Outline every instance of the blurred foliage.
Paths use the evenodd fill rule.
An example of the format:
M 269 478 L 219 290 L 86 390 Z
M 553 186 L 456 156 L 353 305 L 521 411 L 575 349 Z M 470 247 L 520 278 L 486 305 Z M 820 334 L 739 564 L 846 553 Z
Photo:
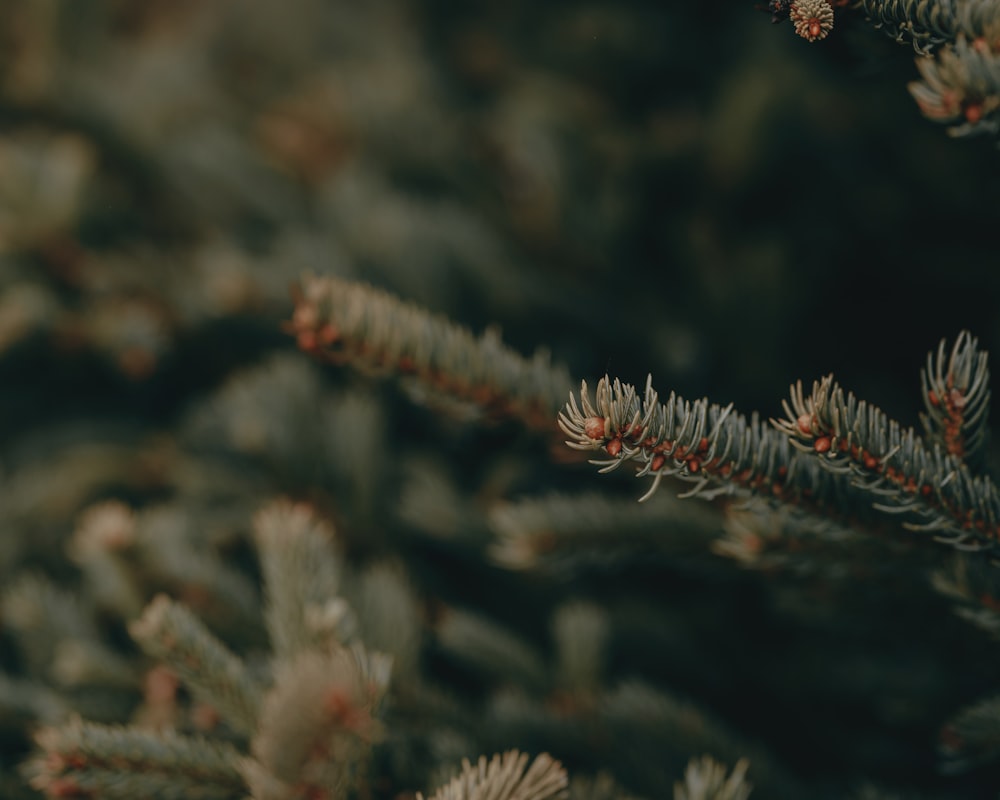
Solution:
M 0 792 L 17 798 L 16 764 L 29 752 L 28 728 L 74 708 L 133 719 L 149 697 L 133 684 L 89 694 L 39 670 L 51 652 L 27 655 L 8 592 L 39 576 L 85 597 L 94 639 L 134 660 L 134 647 L 68 544 L 85 509 L 113 497 L 139 510 L 141 600 L 167 590 L 194 606 L 216 632 L 248 647 L 260 643 L 260 626 L 212 598 L 257 577 L 246 531 L 263 499 L 282 492 L 308 500 L 337 523 L 359 576 L 390 562 L 411 575 L 428 635 L 419 668 L 460 700 L 458 710 L 439 697 L 439 719 L 489 712 L 488 731 L 456 722 L 425 745 L 432 754 L 399 750 L 382 765 L 401 783 L 488 748 L 547 749 L 573 772 L 608 767 L 627 790 L 666 797 L 691 756 L 683 739 L 651 736 L 684 703 L 619 680 L 648 680 L 724 721 L 726 743 L 752 743 L 750 781 L 769 796 L 753 765 L 770 757 L 817 797 L 856 791 L 864 779 L 933 797 L 993 796 L 999 775 L 989 763 L 967 775 L 942 777 L 933 766 L 937 736 L 947 717 L 996 690 L 997 643 L 955 616 L 926 576 L 952 557 L 945 550 L 898 541 L 898 559 L 853 559 L 845 570 L 784 567 L 749 572 L 710 552 L 707 541 L 723 532 L 719 517 L 701 526 L 706 546 L 636 534 L 632 557 L 595 555 L 547 572 L 512 573 L 491 563 L 490 513 L 503 501 L 553 492 L 600 492 L 614 502 L 641 492 L 550 461 L 547 446 L 515 426 L 467 427 L 414 407 L 396 388 L 306 364 L 279 327 L 292 311 L 289 287 L 305 270 L 367 280 L 480 331 L 493 322 L 521 353 L 545 345 L 580 378 L 611 371 L 639 384 L 650 370 L 662 387 L 776 415 L 788 382 L 834 371 L 843 383 L 905 421 L 917 422 L 920 365 L 929 347 L 967 327 L 990 352 L 1000 352 L 996 144 L 984 139 L 951 140 L 921 116 L 904 88 L 917 74 L 910 54 L 855 17 L 811 45 L 745 4 L 551 1 L 465 4 L 450 0 L 242 2 L 0 0 L 0 580 L 0 671 L 21 683 L 0 686 Z M 529 701 L 455 653 L 459 624 L 487 617 L 559 665 L 548 622 L 569 599 L 605 608 L 607 703 L 598 730 L 577 731 L 546 676 Z M 628 713 L 651 708 L 649 728 L 629 733 Z M 360 576 L 356 604 L 373 603 Z M 426 785 L 392 783 L 379 796 Z

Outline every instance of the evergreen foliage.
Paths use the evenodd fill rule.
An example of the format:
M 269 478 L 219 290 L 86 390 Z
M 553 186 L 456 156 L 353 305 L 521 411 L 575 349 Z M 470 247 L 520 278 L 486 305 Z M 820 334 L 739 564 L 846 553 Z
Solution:
M 917 107 L 958 135 L 997 129 L 997 2 L 767 2 L 767 11 L 799 36 L 776 37 L 753 8 L 643 0 L 465 5 L 433 0 L 69 4 L 0 0 L 0 798 L 132 798 L 534 800 L 993 797 L 1000 782 L 998 503 L 988 419 L 992 388 L 987 353 L 998 351 L 994 142 L 946 139 L 897 91 L 918 55 Z M 778 388 L 819 368 L 838 375 L 794 387 L 783 405 Z

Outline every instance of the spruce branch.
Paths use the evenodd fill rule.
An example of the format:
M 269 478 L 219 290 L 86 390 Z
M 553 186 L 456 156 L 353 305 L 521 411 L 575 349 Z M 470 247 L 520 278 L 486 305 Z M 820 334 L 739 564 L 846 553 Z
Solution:
M 563 605 L 556 610 L 552 620 L 552 631 L 556 653 L 555 673 L 557 686 L 562 691 L 578 695 L 596 695 L 602 683 L 611 629 L 609 615 L 597 605 L 581 601 L 575 601 Z
M 324 797 L 344 797 L 357 790 L 364 777 L 373 744 L 382 737 L 382 727 L 376 713 L 388 686 L 389 664 L 386 657 L 356 648 L 339 648 L 331 652 L 303 652 L 277 664 L 275 682 L 264 701 L 258 730 L 251 744 L 253 758 L 244 760 L 242 769 L 255 798 Z
M 27 763 L 24 769 L 32 787 L 51 798 L 107 798 L 111 800 L 132 800 L 139 797 L 154 797 L 166 800 L 235 800 L 245 792 L 245 785 L 238 769 L 240 754 L 230 746 L 198 737 L 185 737 L 169 731 L 160 733 L 125 727 L 96 725 L 78 719 L 63 726 L 42 728 L 35 737 L 40 752 Z
M 151 603 L 141 617 L 129 626 L 130 633 L 148 655 L 168 665 L 200 700 L 212 706 L 238 731 L 249 734 L 256 730 L 259 713 L 259 697 L 263 689 L 248 673 L 242 661 L 211 634 L 200 620 L 184 607 L 160 594 Z
M 481 336 L 377 288 L 328 276 L 305 276 L 297 293 L 296 307 L 287 329 L 295 335 L 300 348 L 334 363 L 348 363 L 362 370 L 414 377 L 419 385 L 446 398 L 452 398 L 482 409 L 491 417 L 517 417 L 532 427 L 547 430 L 570 381 L 565 370 L 552 364 L 548 352 L 540 349 L 529 359 L 502 344 L 498 330 L 489 327 Z
M 946 344 L 943 339 L 936 353 L 928 353 L 926 369 L 921 370 L 922 395 L 926 410 L 921 419 L 928 443 L 938 443 L 944 451 L 962 460 L 972 468 L 979 466 L 984 458 L 988 435 L 988 416 L 990 397 L 988 359 L 987 354 L 978 350 L 978 342 L 966 330 L 957 337 L 950 354 L 946 357 Z
M 516 750 L 511 750 L 501 754 L 496 754 L 489 760 L 481 755 L 475 765 L 464 759 L 461 773 L 433 794 L 429 800 L 548 800 L 567 797 L 568 776 L 561 764 L 546 753 L 539 754 L 529 765 L 529 756 Z M 416 800 L 424 800 L 424 795 L 418 791 Z
M 353 613 L 339 593 L 341 578 L 341 563 L 332 546 L 335 540 L 333 528 L 318 518 L 307 505 L 278 500 L 259 511 L 254 520 L 254 538 L 260 558 L 265 587 L 265 620 L 272 645 L 278 658 L 316 647 L 324 648 L 349 641 L 356 627 Z
M 580 401 L 573 393 L 558 417 L 559 425 L 568 438 L 566 445 L 577 450 L 603 450 L 610 458 L 590 461 L 603 472 L 614 470 L 627 461 L 638 462 L 638 476 L 652 475 L 653 483 L 640 500 L 651 498 L 665 476 L 672 476 L 695 485 L 680 497 L 700 496 L 709 499 L 726 494 L 767 496 L 786 503 L 810 505 L 834 500 L 833 507 L 843 510 L 850 490 L 845 481 L 798 456 L 785 436 L 764 423 L 755 412 L 749 419 L 735 412 L 731 404 L 723 408 L 704 399 L 689 402 L 671 393 L 666 403 L 661 403 L 649 376 L 641 398 L 634 386 L 604 377 L 600 380 L 592 401 L 586 382 L 581 383 Z
M 911 42 L 916 52 L 925 55 L 942 43 L 953 41 L 958 31 L 959 21 L 958 6 L 962 0 L 863 0 L 861 5 L 866 16 L 875 26 L 900 43 Z
M 918 59 L 917 66 L 922 80 L 909 83 L 908 89 L 926 118 L 949 125 L 947 131 L 952 137 L 977 133 L 995 133 L 1000 130 L 1000 50 L 988 44 L 985 38 L 970 39 L 961 34 L 955 41 L 942 49 L 932 58 Z
M 725 765 L 721 764 L 707 754 L 699 759 L 691 759 L 685 771 L 684 780 L 675 784 L 674 793 L 674 800 L 747 800 L 751 792 L 752 785 L 746 782 L 746 774 L 749 767 L 749 761 L 745 759 L 738 761 L 731 773 Z
M 783 401 L 786 417 L 772 422 L 805 454 L 831 472 L 849 476 L 852 484 L 876 498 L 875 508 L 881 511 L 906 515 L 905 525 L 911 529 L 937 532 L 938 538 L 960 548 L 992 549 L 1000 535 L 1000 496 L 994 483 L 985 475 L 973 475 L 964 463 L 937 445 L 927 446 L 912 428 L 904 428 L 879 409 L 847 392 L 829 376 L 814 383 L 811 393 L 804 392 L 801 382 L 792 387 L 790 401 Z
M 481 615 L 457 609 L 449 609 L 442 615 L 436 630 L 439 645 L 459 660 L 496 678 L 535 688 L 546 687 L 548 677 L 545 662 L 537 651 L 515 634 Z
M 498 503 L 489 509 L 488 520 L 494 539 L 490 547 L 490 556 L 499 564 L 512 569 L 530 569 L 541 566 L 568 566 L 589 558 L 603 562 L 618 552 L 631 554 L 647 552 L 650 547 L 671 553 L 686 552 L 703 546 L 715 523 L 711 510 L 659 493 L 643 506 L 637 507 L 633 501 L 595 492 L 573 493 L 555 493 Z M 664 536 L 664 527 L 669 527 L 670 535 Z
M 1000 696 L 992 696 L 976 702 L 960 711 L 946 724 L 941 733 L 939 750 L 944 761 L 942 767 L 949 772 L 963 772 L 984 762 L 996 760 L 1000 755 Z

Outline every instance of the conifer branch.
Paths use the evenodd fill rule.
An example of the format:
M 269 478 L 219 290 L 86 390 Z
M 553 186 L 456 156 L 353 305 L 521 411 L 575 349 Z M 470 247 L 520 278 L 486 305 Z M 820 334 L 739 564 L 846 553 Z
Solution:
M 249 675 L 242 661 L 209 632 L 197 617 L 164 595 L 158 595 L 141 617 L 130 625 L 129 631 L 146 653 L 168 665 L 202 701 L 212 706 L 237 730 L 244 733 L 251 733 L 256 729 L 259 712 L 259 699 L 262 689 Z
M 435 315 L 374 287 L 329 276 L 305 276 L 297 294 L 296 307 L 287 329 L 295 335 L 300 349 L 337 364 L 348 363 L 362 370 L 413 377 L 426 389 L 480 408 L 493 417 L 517 417 L 533 428 L 548 429 L 570 383 L 567 372 L 553 365 L 547 351 L 539 350 L 528 359 L 502 344 L 498 331 L 492 327 L 479 336 L 439 315 Z
M 973 475 L 965 464 L 936 445 L 928 447 L 912 428 L 904 428 L 876 407 L 846 392 L 829 376 L 814 383 L 811 393 L 806 394 L 800 382 L 792 387 L 791 399 L 783 403 L 787 418 L 773 422 L 799 448 L 832 472 L 850 476 L 853 485 L 878 498 L 874 507 L 881 511 L 908 515 L 906 526 L 916 530 L 936 531 L 940 539 L 961 548 L 992 549 L 1000 536 L 1000 496 L 994 483 L 985 475 Z
M 947 723 L 942 731 L 939 748 L 941 755 L 944 759 L 943 768 L 949 772 L 963 772 L 984 762 L 996 760 L 1000 755 L 1000 696 L 993 696 L 980 700 L 961 710 Z
M 278 664 L 274 684 L 264 701 L 258 731 L 251 744 L 253 759 L 244 760 L 243 771 L 254 797 L 263 800 L 273 797 L 345 797 L 358 790 L 373 744 L 382 736 L 382 725 L 375 714 L 388 686 L 389 668 L 388 660 L 378 654 L 369 654 L 360 649 L 340 648 L 328 653 L 304 652 Z
M 437 627 L 438 643 L 447 651 L 463 662 L 479 669 L 485 673 L 498 679 L 536 688 L 544 687 L 547 683 L 547 672 L 544 660 L 537 651 L 516 635 L 481 615 L 456 609 L 449 609 L 442 617 Z
M 978 350 L 978 341 L 964 330 L 958 337 L 947 359 L 944 339 L 940 344 L 936 354 L 929 352 L 926 368 L 921 370 L 922 395 L 926 410 L 921 419 L 928 443 L 938 443 L 944 451 L 963 461 L 973 468 L 979 466 L 984 458 L 988 435 L 988 417 L 990 397 L 988 355 Z
M 918 55 L 916 63 L 922 79 L 910 83 L 908 88 L 926 118 L 949 125 L 948 133 L 954 136 L 1000 132 L 1000 6 L 993 0 L 863 0 L 855 4 L 872 24 L 899 43 L 910 43 Z M 836 12 L 851 4 L 849 0 L 772 0 L 766 6 L 775 22 L 785 18 L 791 19 L 796 34 L 810 41 L 822 40 L 833 30 Z
M 916 63 L 922 80 L 909 83 L 908 89 L 926 118 L 949 125 L 947 132 L 954 137 L 977 133 L 996 133 L 1000 128 L 1000 40 L 990 46 L 985 38 L 970 39 L 961 34 L 955 42 L 943 48 L 932 58 L 918 59 Z
M 540 566 L 569 565 L 592 558 L 605 561 L 619 551 L 626 553 L 646 553 L 650 547 L 673 553 L 689 551 L 693 547 L 702 547 L 713 528 L 715 521 L 710 510 L 660 493 L 641 508 L 628 499 L 610 497 L 596 492 L 574 494 L 556 493 L 495 504 L 489 511 L 489 522 L 494 538 L 489 553 L 497 563 L 512 569 L 529 569 Z M 670 535 L 664 536 L 664 527 L 669 527 Z
M 78 720 L 56 728 L 43 728 L 35 738 L 41 752 L 25 765 L 25 771 L 33 787 L 50 798 L 107 798 L 111 800 L 130 800 L 141 797 L 154 797 L 166 800 L 230 800 L 241 796 L 246 788 L 238 769 L 240 754 L 228 745 L 201 738 L 185 737 L 169 731 L 160 733 L 116 726 L 104 726 Z
M 485 756 L 480 756 L 475 765 L 464 759 L 462 772 L 431 796 L 430 800 L 533 800 L 550 800 L 567 797 L 568 777 L 561 764 L 544 752 L 529 763 L 529 756 L 516 750 L 511 750 L 501 754 L 496 754 L 488 762 Z M 416 800 L 424 800 L 424 795 L 418 791 Z
M 862 9 L 871 22 L 899 43 L 910 42 L 918 54 L 925 55 L 942 43 L 953 41 L 958 31 L 959 19 L 956 0 L 862 0 Z
M 560 428 L 570 437 L 566 445 L 579 450 L 603 450 L 611 458 L 591 461 L 607 473 L 628 461 L 638 462 L 638 476 L 652 475 L 654 481 L 641 500 L 650 498 L 665 476 L 673 476 L 695 485 L 681 497 L 700 496 L 708 499 L 727 494 L 746 496 L 754 494 L 794 504 L 809 506 L 835 500 L 834 506 L 844 510 L 849 489 L 845 481 L 798 456 L 789 444 L 788 438 L 767 425 L 755 413 L 748 419 L 734 411 L 732 405 L 722 407 L 703 399 L 689 403 L 672 392 L 666 403 L 661 403 L 649 376 L 642 398 L 633 386 L 604 376 L 598 384 L 593 401 L 583 381 L 579 403 L 574 394 L 558 416 Z
M 684 780 L 675 784 L 674 793 L 674 800 L 746 800 L 750 796 L 752 785 L 746 782 L 746 775 L 750 762 L 746 759 L 739 760 L 730 773 L 725 765 L 721 764 L 707 754 L 699 759 L 691 759 L 685 771 Z
M 339 595 L 341 564 L 332 546 L 335 540 L 333 529 L 314 514 L 307 505 L 278 501 L 262 509 L 254 518 L 254 538 L 260 557 L 265 587 L 265 619 L 271 642 L 277 656 L 286 657 L 306 649 L 343 644 L 353 635 L 355 624 L 353 613 Z

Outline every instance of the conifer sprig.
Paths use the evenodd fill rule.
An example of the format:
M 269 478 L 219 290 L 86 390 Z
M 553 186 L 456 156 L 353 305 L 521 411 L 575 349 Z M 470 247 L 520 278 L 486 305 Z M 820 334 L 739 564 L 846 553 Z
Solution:
M 978 349 L 978 342 L 966 330 L 957 337 L 950 354 L 946 356 L 945 340 L 941 342 L 937 351 L 928 354 L 926 368 L 921 371 L 922 395 L 926 410 L 921 419 L 928 443 L 939 443 L 945 451 L 974 468 L 982 462 L 988 437 L 987 425 L 990 397 L 988 355 Z
M 300 349 L 335 363 L 347 363 L 366 371 L 387 372 L 416 378 L 421 385 L 446 397 L 458 399 L 483 409 L 491 416 L 516 417 L 537 428 L 547 429 L 570 384 L 568 372 L 552 364 L 548 351 L 540 350 L 527 359 L 503 344 L 496 328 L 488 328 L 481 336 L 388 293 L 365 284 L 330 277 L 305 276 L 300 286 L 292 319 L 286 329 L 295 335 Z
M 568 775 L 560 763 L 544 752 L 531 761 L 529 755 L 512 750 L 501 755 L 496 753 L 490 760 L 481 755 L 476 764 L 463 760 L 463 771 L 434 794 L 430 800 L 476 800 L 488 798 L 492 800 L 550 800 L 567 797 Z M 424 795 L 418 792 L 417 800 L 424 800 Z
M 41 752 L 24 767 L 31 785 L 51 798 L 108 798 L 112 800 L 128 800 L 139 797 L 157 797 L 166 800 L 228 800 L 241 794 L 245 787 L 239 768 L 241 756 L 233 747 L 207 739 L 187 737 L 168 731 L 160 733 L 131 727 L 107 726 L 77 720 L 60 727 L 43 728 L 35 737 Z
M 149 655 L 169 665 L 195 694 L 218 710 L 235 729 L 243 733 L 255 731 L 259 712 L 259 698 L 263 689 L 250 675 L 241 660 L 209 632 L 198 618 L 184 607 L 163 595 L 158 595 L 147 608 L 142 617 L 132 623 L 130 629 L 132 636 Z
M 954 0 L 863 0 L 862 8 L 868 19 L 898 42 L 911 42 L 915 50 L 923 56 L 942 43 L 954 40 L 958 30 L 959 17 Z
M 847 484 L 838 477 L 815 467 L 808 459 L 798 458 L 786 437 L 763 422 L 756 413 L 749 418 L 735 412 L 731 404 L 723 408 L 704 399 L 688 402 L 673 393 L 662 404 L 649 376 L 641 399 L 634 386 L 606 376 L 600 380 L 592 401 L 586 382 L 582 383 L 579 402 L 574 394 L 559 415 L 559 425 L 569 438 L 566 444 L 577 450 L 603 450 L 610 458 L 591 461 L 607 473 L 629 460 L 639 463 L 638 476 L 652 475 L 653 483 L 641 500 L 651 497 L 665 476 L 674 476 L 695 485 L 682 496 L 713 497 L 724 494 L 756 494 L 789 502 L 820 502 L 843 494 Z
M 992 481 L 986 476 L 972 474 L 963 462 L 937 445 L 927 446 L 912 428 L 904 428 L 879 409 L 847 392 L 829 376 L 814 383 L 810 393 L 804 392 L 801 382 L 792 387 L 790 401 L 783 402 L 787 418 L 773 422 L 796 446 L 830 471 L 850 476 L 852 484 L 877 497 L 876 509 L 908 515 L 907 527 L 938 532 L 939 537 L 957 546 L 975 549 L 993 548 L 1000 537 L 1000 495 Z

